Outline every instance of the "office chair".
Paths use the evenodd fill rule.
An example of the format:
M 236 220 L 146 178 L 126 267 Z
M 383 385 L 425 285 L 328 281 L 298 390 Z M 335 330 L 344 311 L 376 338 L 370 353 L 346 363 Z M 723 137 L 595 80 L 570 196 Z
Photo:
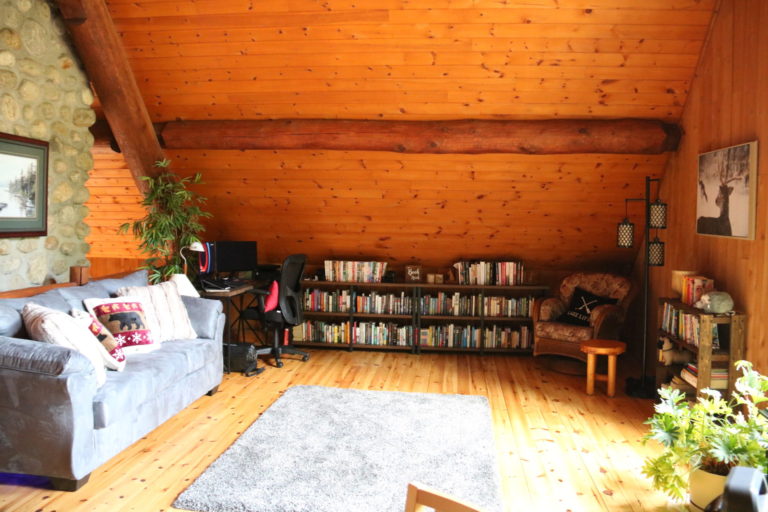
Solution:
M 239 317 L 244 320 L 258 320 L 267 332 L 272 331 L 272 345 L 268 351 L 275 360 L 275 365 L 279 368 L 283 366 L 281 355 L 285 353 L 298 355 L 302 356 L 302 361 L 309 360 L 309 354 L 283 342 L 287 326 L 294 326 L 303 323 L 303 297 L 301 291 L 301 281 L 306 260 L 306 256 L 302 254 L 289 255 L 284 261 L 280 271 L 279 283 L 273 280 L 269 290 L 256 289 L 249 292 L 256 295 L 258 300 L 257 306 L 244 308 Z

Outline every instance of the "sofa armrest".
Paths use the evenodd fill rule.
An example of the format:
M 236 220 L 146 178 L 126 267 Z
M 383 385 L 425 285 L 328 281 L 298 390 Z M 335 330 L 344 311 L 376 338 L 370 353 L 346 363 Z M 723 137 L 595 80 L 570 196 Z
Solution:
M 220 300 L 202 298 L 187 296 L 182 296 L 183 302 L 187 310 L 193 328 L 200 338 L 221 340 L 223 336 L 224 320 L 223 306 Z
M 616 305 L 600 305 L 592 310 L 590 317 L 590 324 L 593 328 L 594 332 L 594 337 L 598 339 L 618 339 L 620 328 L 624 318 L 624 310 L 620 307 Z
M 561 299 L 552 297 L 541 300 L 535 300 L 532 317 L 534 322 L 542 321 L 544 322 L 553 321 L 556 319 L 566 311 L 566 306 Z
M 95 466 L 93 443 L 93 402 L 98 386 L 93 365 L 85 356 L 73 350 L 40 342 L 0 336 L 0 434 L 0 472 L 22 473 L 77 480 L 87 476 Z

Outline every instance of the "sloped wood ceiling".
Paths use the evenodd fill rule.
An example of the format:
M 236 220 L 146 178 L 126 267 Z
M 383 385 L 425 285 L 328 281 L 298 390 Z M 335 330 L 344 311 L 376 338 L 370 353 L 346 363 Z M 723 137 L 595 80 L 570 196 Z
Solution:
M 679 121 L 716 0 L 191 0 L 163 1 L 107 0 L 153 121 L 220 119 L 316 118 L 419 120 L 467 119 L 652 118 L 672 122 Z M 417 261 L 439 270 L 459 257 L 520 257 L 537 268 L 588 268 L 627 265 L 635 253 L 615 249 L 615 225 L 624 215 L 624 198 L 642 196 L 645 175 L 659 176 L 667 156 L 567 155 L 403 155 L 381 152 L 308 151 L 209 151 L 202 149 L 167 151 L 181 174 L 203 171 L 214 220 L 209 223 L 208 238 L 257 239 L 264 260 L 278 261 L 290 252 L 306 252 L 315 263 L 326 257 L 377 257 L 398 265 Z M 641 210 L 630 212 L 639 229 L 642 224 Z

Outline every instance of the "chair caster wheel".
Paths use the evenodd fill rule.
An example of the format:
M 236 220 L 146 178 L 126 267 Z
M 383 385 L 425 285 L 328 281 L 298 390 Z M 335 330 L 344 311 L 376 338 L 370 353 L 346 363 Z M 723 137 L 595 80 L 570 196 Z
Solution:
M 284 365 L 282 361 L 277 361 L 276 363 L 276 367 L 278 368 L 282 368 L 283 366 Z
M 309 355 L 306 355 L 302 357 L 302 361 L 305 362 L 309 360 Z

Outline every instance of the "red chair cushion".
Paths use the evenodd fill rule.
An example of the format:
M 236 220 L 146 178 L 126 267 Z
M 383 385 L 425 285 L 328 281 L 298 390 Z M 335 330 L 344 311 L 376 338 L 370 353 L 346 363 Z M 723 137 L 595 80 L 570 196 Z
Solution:
M 268 312 L 276 309 L 278 305 L 279 299 L 279 286 L 278 281 L 273 281 L 270 286 L 269 295 L 265 299 L 265 307 L 264 312 Z

